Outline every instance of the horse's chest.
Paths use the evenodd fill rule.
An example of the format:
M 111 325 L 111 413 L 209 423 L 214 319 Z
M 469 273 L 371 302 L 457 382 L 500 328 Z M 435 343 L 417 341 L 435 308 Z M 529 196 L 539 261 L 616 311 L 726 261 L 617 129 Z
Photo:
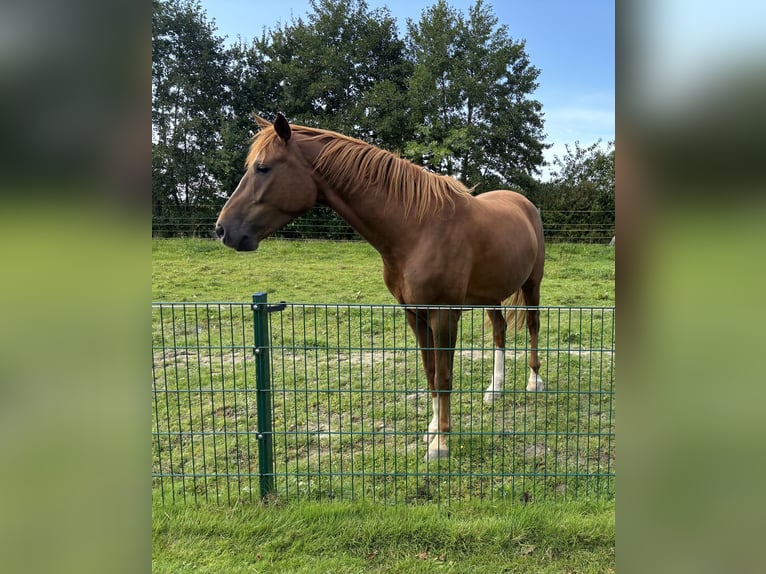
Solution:
M 405 301 L 402 297 L 403 292 L 402 285 L 402 272 L 397 268 L 384 264 L 383 277 L 385 285 L 398 302 L 402 303 Z

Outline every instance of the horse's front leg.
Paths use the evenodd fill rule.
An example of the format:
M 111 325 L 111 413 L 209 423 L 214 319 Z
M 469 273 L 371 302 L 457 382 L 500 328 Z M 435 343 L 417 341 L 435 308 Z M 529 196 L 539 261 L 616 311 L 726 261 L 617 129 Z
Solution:
M 435 389 L 435 379 L 436 367 L 433 337 L 429 326 L 427 312 L 419 312 L 411 310 L 407 310 L 406 315 L 410 328 L 414 332 L 420 349 L 422 362 L 428 385 L 430 391 L 433 397 Z M 438 406 L 435 400 L 432 403 L 434 408 L 433 415 L 427 431 L 423 436 L 423 442 L 430 443 L 436 434 L 439 427 Z
M 452 388 L 454 355 L 457 336 L 457 326 L 461 311 L 433 310 L 429 318 L 429 322 L 435 345 L 434 352 L 435 371 L 434 388 L 432 393 L 433 413 L 432 426 L 435 421 L 438 425 L 435 434 L 429 424 L 430 443 L 425 457 L 426 461 L 449 457 L 448 434 L 451 429 L 450 401 Z

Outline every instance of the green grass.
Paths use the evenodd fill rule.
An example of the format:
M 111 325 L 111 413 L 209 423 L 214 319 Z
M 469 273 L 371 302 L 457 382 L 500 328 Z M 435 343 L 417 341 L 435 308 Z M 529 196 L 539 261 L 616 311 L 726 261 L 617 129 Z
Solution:
M 432 505 L 388 507 L 366 503 L 306 502 L 299 504 L 264 506 L 259 504 L 233 507 L 157 506 L 153 508 L 153 572 L 289 572 L 296 573 L 397 572 L 555 572 L 604 573 L 614 570 L 614 505 L 610 502 L 587 502 L 552 505 L 517 505 L 468 502 L 447 509 Z
M 451 572 L 605 572 L 614 567 L 612 481 L 585 479 L 590 472 L 613 468 L 614 444 L 599 437 L 615 431 L 609 392 L 613 381 L 613 355 L 580 351 L 614 346 L 610 311 L 594 324 L 591 312 L 553 311 L 542 319 L 546 344 L 553 349 L 541 358 L 550 393 L 524 393 L 526 334 L 510 338 L 505 397 L 491 406 L 482 405 L 481 392 L 492 372 L 491 341 L 481 313 L 463 315 L 456 366 L 450 460 L 424 464 L 421 434 L 431 415 L 414 341 L 398 309 L 372 305 L 394 303 L 383 284 L 381 258 L 365 243 L 265 241 L 256 254 L 239 254 L 209 240 L 153 240 L 152 298 L 156 301 L 235 301 L 245 305 L 178 306 L 153 309 L 154 431 L 167 434 L 154 440 L 154 472 L 183 474 L 154 480 L 154 568 L 160 572 L 414 572 L 440 570 Z M 272 316 L 272 367 L 278 498 L 274 506 L 258 504 L 257 443 L 252 437 L 255 421 L 252 360 L 252 314 L 247 303 L 255 291 L 267 291 L 270 301 L 352 304 L 347 306 L 292 306 Z M 541 304 L 555 306 L 612 306 L 614 302 L 614 250 L 605 246 L 555 244 L 548 246 Z M 533 494 L 530 504 L 520 504 L 524 491 Z
M 383 284 L 381 258 L 369 244 L 361 242 L 301 241 L 271 240 L 263 242 L 256 253 L 238 253 L 211 240 L 201 239 L 153 239 L 152 301 L 249 301 L 253 292 L 266 291 L 272 301 L 280 300 L 305 303 L 337 303 L 392 304 L 396 302 Z M 546 269 L 541 291 L 541 306 L 614 306 L 614 248 L 602 245 L 576 244 L 550 244 L 546 251 Z

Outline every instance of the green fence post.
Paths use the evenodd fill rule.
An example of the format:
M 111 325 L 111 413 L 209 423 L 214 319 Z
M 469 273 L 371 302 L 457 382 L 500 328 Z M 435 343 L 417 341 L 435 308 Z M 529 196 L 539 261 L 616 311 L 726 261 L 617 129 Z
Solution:
M 253 294 L 254 332 L 257 402 L 257 427 L 260 493 L 262 498 L 275 491 L 274 480 L 274 469 L 271 382 L 270 377 L 270 345 L 267 294 L 263 292 Z

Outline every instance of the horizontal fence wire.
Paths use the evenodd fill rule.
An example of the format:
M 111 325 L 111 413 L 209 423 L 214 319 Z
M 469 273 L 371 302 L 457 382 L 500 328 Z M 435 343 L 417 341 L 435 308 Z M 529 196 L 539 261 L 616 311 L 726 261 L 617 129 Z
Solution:
M 272 422 L 274 495 L 281 499 L 369 499 L 385 503 L 442 502 L 465 498 L 533 500 L 579 497 L 611 497 L 614 493 L 614 308 L 540 307 L 540 374 L 547 384 L 543 392 L 526 392 L 530 343 L 526 329 L 508 330 L 505 354 L 505 389 L 494 401 L 486 404 L 483 393 L 493 378 L 494 346 L 485 308 L 463 308 L 458 328 L 451 397 L 452 427 L 449 437 L 449 458 L 425 462 L 427 444 L 422 441 L 432 415 L 432 403 L 415 338 L 407 324 L 405 307 L 394 305 L 343 305 L 289 304 L 269 315 Z M 229 504 L 260 499 L 257 418 L 252 307 L 244 303 L 159 303 L 152 305 L 153 441 L 153 493 L 162 502 Z
M 586 210 L 570 210 L 564 211 L 542 210 L 541 214 L 546 242 L 608 243 L 615 236 L 614 211 Z M 152 226 L 153 237 L 189 236 L 207 238 L 215 238 L 214 229 L 218 214 L 223 204 L 200 206 L 198 213 L 192 207 L 186 212 L 153 215 Z M 343 220 L 331 213 L 324 214 L 313 210 L 306 215 L 299 217 L 280 230 L 275 232 L 272 236 L 284 239 L 316 239 L 362 241 L 362 237 Z

